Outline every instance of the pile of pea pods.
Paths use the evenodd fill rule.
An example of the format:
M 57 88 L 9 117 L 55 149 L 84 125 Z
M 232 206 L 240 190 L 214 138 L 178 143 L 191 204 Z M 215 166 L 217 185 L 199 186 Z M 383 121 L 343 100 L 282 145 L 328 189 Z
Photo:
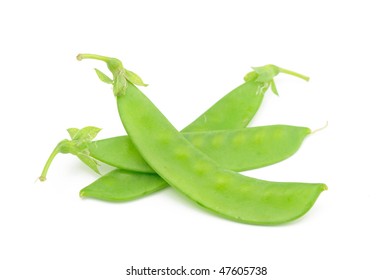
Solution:
M 289 74 L 308 81 L 306 76 L 272 65 L 253 68 L 244 78 L 244 82 L 224 96 L 194 121 L 181 131 L 177 130 L 139 88 L 146 85 L 138 75 L 124 67 L 121 61 L 115 58 L 91 54 L 78 54 L 77 60 L 94 59 L 106 63 L 112 78 L 95 68 L 95 71 L 101 81 L 111 85 L 115 96 L 119 115 L 127 135 L 98 140 L 94 140 L 101 129 L 90 126 L 81 129 L 71 128 L 67 130 L 71 138 L 60 141 L 49 157 L 39 179 L 44 182 L 51 163 L 58 153 L 69 153 L 75 155 L 101 177 L 80 191 L 80 196 L 114 202 L 123 202 L 137 199 L 171 186 L 201 207 L 205 208 L 221 217 L 238 222 L 260 225 L 273 225 L 285 223 L 298 219 L 310 210 L 322 191 L 327 190 L 327 185 L 320 183 L 272 182 L 244 176 L 238 172 L 264 167 L 285 160 L 297 151 L 306 137 L 313 132 L 309 128 L 287 125 L 273 125 L 253 127 L 247 127 L 259 108 L 268 89 L 278 95 L 274 79 L 279 73 Z M 104 163 L 113 167 L 112 171 L 102 176 L 99 170 L 99 163 Z

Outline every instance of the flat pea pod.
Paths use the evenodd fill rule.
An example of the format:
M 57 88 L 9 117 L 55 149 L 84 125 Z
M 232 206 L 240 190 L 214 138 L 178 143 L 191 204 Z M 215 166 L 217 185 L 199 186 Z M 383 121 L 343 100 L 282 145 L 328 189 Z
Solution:
M 244 171 L 271 165 L 286 159 L 295 153 L 299 148 L 304 140 L 311 132 L 310 128 L 285 125 L 270 125 L 248 128 L 219 130 L 213 131 L 205 131 L 182 133 L 186 139 L 220 165 L 225 168 L 236 171 Z M 117 168 L 133 171 L 148 173 L 156 173 L 147 163 L 137 149 L 128 136 L 119 136 L 111 138 L 95 141 L 88 145 L 88 149 L 91 156 L 95 159 Z
M 214 161 L 195 147 L 182 135 L 175 128 L 149 99 L 133 84 L 131 80 L 127 80 L 125 85 L 119 89 L 114 86 L 114 92 L 117 98 L 117 105 L 120 117 L 126 132 L 149 165 L 167 182 L 172 186 L 200 205 L 223 217 L 239 222 L 262 225 L 271 225 L 285 223 L 296 219 L 304 215 L 313 205 L 322 191 L 326 190 L 326 184 L 272 182 L 251 178 L 221 167 Z M 121 78 L 125 70 L 118 59 L 88 54 L 78 55 L 79 60 L 89 58 L 105 61 L 115 80 Z M 273 71 L 279 72 L 280 68 L 270 65 Z M 256 73 L 252 78 L 257 80 L 261 77 Z M 260 83 L 272 83 L 264 80 Z

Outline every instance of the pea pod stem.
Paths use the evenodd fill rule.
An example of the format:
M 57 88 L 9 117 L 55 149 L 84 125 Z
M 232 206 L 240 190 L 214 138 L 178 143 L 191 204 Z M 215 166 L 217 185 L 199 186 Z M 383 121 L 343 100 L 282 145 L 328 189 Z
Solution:
M 328 120 L 323 127 L 320 127 L 315 129 L 311 131 L 311 134 L 314 134 L 327 128 L 328 126 Z
M 108 62 L 111 60 L 109 57 L 99 55 L 91 54 L 78 54 L 77 56 L 77 60 L 82 61 L 80 60 L 87 59 L 93 59 L 103 61 L 107 63 Z
M 309 81 L 310 78 L 309 77 L 298 73 L 290 70 L 279 67 L 280 72 L 283 73 L 293 76 L 300 78 L 306 81 Z
M 39 175 L 39 180 L 42 182 L 46 180 L 47 173 L 51 164 L 53 160 L 56 156 L 59 152 L 60 154 L 61 147 L 65 141 L 67 141 L 68 140 L 64 140 L 60 142 L 59 142 L 54 149 L 47 160 L 45 164 L 42 172 L 40 176 Z

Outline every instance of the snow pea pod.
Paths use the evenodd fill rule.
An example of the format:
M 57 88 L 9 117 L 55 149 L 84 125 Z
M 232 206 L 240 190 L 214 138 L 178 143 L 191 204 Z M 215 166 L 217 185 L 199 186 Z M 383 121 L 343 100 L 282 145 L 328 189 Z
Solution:
M 126 76 L 127 71 L 118 59 L 89 54 L 80 54 L 77 59 L 95 59 L 104 61 L 113 75 L 113 90 L 117 100 L 117 105 L 120 117 L 126 132 L 149 165 L 167 182 L 172 186 L 200 205 L 223 217 L 239 222 L 262 225 L 268 225 L 279 224 L 294 220 L 304 215 L 313 205 L 321 192 L 326 190 L 326 184 L 273 182 L 251 178 L 221 167 L 214 161 L 189 142 L 166 118 L 152 102 L 134 85 L 140 85 L 141 78 Z M 262 68 L 256 68 L 248 78 L 263 84 L 273 85 L 272 79 L 277 73 L 287 71 L 273 65 Z M 271 76 L 266 78 L 266 74 Z
M 310 128 L 285 125 L 270 125 L 249 128 L 191 132 L 182 133 L 193 145 L 206 154 L 221 166 L 228 169 L 236 171 L 244 171 L 271 165 L 286 159 L 295 153 L 299 148 L 303 141 L 311 132 Z M 88 145 L 88 149 L 91 157 L 117 168 L 133 171 L 148 173 L 156 173 L 147 163 L 137 149 L 128 136 L 119 136 L 111 138 L 95 141 Z

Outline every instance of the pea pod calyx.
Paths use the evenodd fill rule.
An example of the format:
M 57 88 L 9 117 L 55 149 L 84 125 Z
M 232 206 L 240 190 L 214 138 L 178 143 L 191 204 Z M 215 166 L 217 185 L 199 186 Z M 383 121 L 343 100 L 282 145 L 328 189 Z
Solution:
M 106 63 L 108 68 L 111 72 L 113 76 L 113 79 L 111 79 L 102 72 L 96 68 L 95 70 L 100 80 L 106 83 L 113 84 L 113 92 L 115 96 L 124 95 L 128 85 L 128 82 L 135 85 L 142 86 L 147 86 L 140 77 L 135 73 L 131 71 L 124 68 L 122 63 L 119 59 L 99 55 L 91 54 L 79 54 L 76 59 L 80 61 L 86 59 L 93 59 L 102 61 Z
M 39 178 L 40 181 L 45 181 L 47 173 L 52 162 L 58 153 L 68 154 L 68 153 L 72 154 L 76 156 L 84 163 L 100 175 L 98 168 L 98 163 L 95 159 L 91 157 L 89 151 L 88 146 L 91 142 L 94 139 L 101 129 L 96 127 L 90 126 L 81 129 L 71 128 L 67 129 L 68 132 L 72 140 L 65 139 L 59 142 L 54 149 L 50 155 L 47 161 Z
M 306 81 L 309 81 L 309 77 L 290 70 L 282 68 L 272 64 L 269 64 L 264 66 L 258 67 L 252 67 L 253 71 L 250 72 L 245 75 L 244 79 L 246 82 L 250 81 L 254 81 L 258 82 L 262 84 L 266 84 L 267 86 L 271 86 L 271 90 L 272 90 L 274 94 L 279 95 L 274 81 L 274 77 L 278 75 L 279 73 L 283 73 L 297 77 L 302 79 Z

